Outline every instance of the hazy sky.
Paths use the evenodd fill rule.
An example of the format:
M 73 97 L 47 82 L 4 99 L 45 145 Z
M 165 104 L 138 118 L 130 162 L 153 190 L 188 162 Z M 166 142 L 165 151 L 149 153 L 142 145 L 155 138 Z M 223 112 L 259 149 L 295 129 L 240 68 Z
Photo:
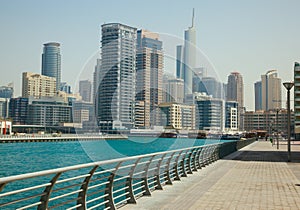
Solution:
M 245 91 L 245 104 L 248 110 L 252 110 L 254 106 L 254 90 L 253 83 L 260 79 L 260 75 L 271 69 L 277 69 L 283 81 L 293 80 L 293 66 L 295 61 L 300 61 L 300 0 L 209 0 L 181 1 L 177 3 L 170 1 L 155 0 L 147 1 L 112 1 L 90 0 L 83 1 L 59 0 L 44 1 L 38 0 L 5 0 L 0 0 L 0 68 L 1 72 L 0 85 L 6 85 L 13 80 L 17 97 L 21 92 L 21 74 L 26 71 L 41 73 L 41 56 L 43 43 L 50 41 L 56 41 L 61 43 L 62 64 L 62 81 L 66 81 L 75 87 L 80 79 L 93 78 L 89 73 L 83 73 L 87 69 L 92 73 L 95 62 L 91 57 L 98 54 L 100 43 L 100 24 L 111 22 L 119 22 L 139 28 L 143 28 L 172 37 L 172 45 L 168 44 L 169 48 L 174 50 L 168 54 L 175 53 L 175 45 L 180 43 L 185 29 L 191 25 L 191 13 L 193 6 L 195 10 L 195 24 L 197 32 L 197 45 L 214 66 L 221 81 L 226 82 L 228 74 L 233 71 L 237 71 L 241 73 L 244 79 Z M 169 60 L 166 64 L 166 71 L 175 72 L 175 64 Z M 283 100 L 285 100 L 285 90 L 283 90 Z

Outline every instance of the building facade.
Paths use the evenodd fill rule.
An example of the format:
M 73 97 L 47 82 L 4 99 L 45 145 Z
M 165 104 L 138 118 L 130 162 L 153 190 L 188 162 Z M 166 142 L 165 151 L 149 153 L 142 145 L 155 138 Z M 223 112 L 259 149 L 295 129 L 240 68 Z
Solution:
M 60 47 L 60 43 L 54 42 L 44 43 L 42 58 L 42 75 L 44 75 L 50 77 L 54 77 L 56 80 L 56 90 L 60 90 L 61 78 L 61 60 Z
M 194 105 L 188 105 L 169 102 L 171 103 L 162 103 L 159 105 L 161 112 L 161 125 L 168 129 L 172 129 L 183 130 L 181 129 L 188 130 L 194 130 L 195 128 L 195 109 Z
M 27 72 L 23 72 L 22 83 L 22 97 L 25 98 L 30 98 L 28 97 L 32 96 L 35 98 L 48 97 L 52 97 L 56 95 L 56 80 L 55 78 L 46 76 L 39 74 Z
M 165 96 L 165 102 L 170 102 L 183 103 L 184 101 L 184 81 L 181 79 L 170 79 L 164 84 Z
M 9 108 L 9 116 L 12 120 L 13 124 L 21 125 L 25 125 L 27 120 L 28 110 L 28 106 L 29 102 L 28 98 L 24 98 L 18 97 L 20 98 L 12 98 L 10 99 Z
M 91 95 L 92 97 L 92 85 L 91 81 L 87 80 L 81 80 L 83 81 L 79 81 L 79 92 L 81 96 L 83 101 L 87 102 L 91 102 L 92 100 Z
M 135 87 L 136 57 L 136 28 L 118 23 L 102 24 L 101 57 L 101 66 L 99 74 L 100 75 L 99 80 L 100 81 L 98 91 L 97 105 L 98 123 L 102 132 L 116 132 L 128 130 L 133 127 L 134 121 L 134 115 Z
M 1 86 L 0 89 L 0 98 L 12 98 L 14 93 L 14 90 L 12 86 L 8 85 L 6 86 Z
M 254 85 L 255 97 L 255 111 L 263 110 L 262 109 L 262 83 L 261 81 L 257 81 Z
M 284 136 L 288 135 L 287 134 L 287 127 L 288 117 L 287 110 L 278 110 L 278 112 L 275 110 L 263 111 L 265 110 L 261 110 L 259 111 L 248 111 L 243 114 L 244 115 L 245 129 L 247 131 L 264 131 L 270 135 L 271 135 L 278 132 Z M 291 134 L 295 133 L 294 132 L 294 112 L 291 112 Z
M 9 99 L 5 98 L 0 98 L 0 120 L 1 118 L 4 119 L 8 117 L 9 105 Z
M 295 133 L 297 138 L 299 137 L 300 133 L 300 64 L 297 62 L 295 62 L 294 67 L 294 104 L 295 122 Z
M 224 98 L 224 94 L 223 87 L 221 82 L 217 81 L 217 79 L 213 77 L 203 77 L 199 84 L 199 91 L 197 92 L 203 92 L 207 94 L 207 95 L 211 95 L 213 98 L 222 99 Z
M 226 101 L 225 104 L 225 130 L 232 131 L 237 131 L 238 129 L 238 102 L 234 101 Z
M 160 120 L 159 113 L 158 105 L 162 102 L 163 98 L 163 62 L 162 41 L 159 40 L 159 35 L 155 33 L 145 30 L 137 30 L 137 44 L 136 67 L 136 95 L 135 99 L 138 101 L 144 101 L 144 105 L 145 109 L 144 113 L 145 115 L 145 128 L 149 128 L 158 125 Z

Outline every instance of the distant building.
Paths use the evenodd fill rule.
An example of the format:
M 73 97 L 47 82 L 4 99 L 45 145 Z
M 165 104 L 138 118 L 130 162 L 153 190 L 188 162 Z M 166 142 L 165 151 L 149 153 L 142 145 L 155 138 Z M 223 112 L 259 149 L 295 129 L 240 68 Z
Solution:
M 261 88 L 262 106 L 262 110 L 266 110 L 264 111 L 275 109 L 281 109 L 281 99 L 282 101 L 281 90 L 282 85 L 280 77 L 279 79 L 278 77 L 277 70 L 269 70 L 265 75 L 261 75 Z
M 203 77 L 201 82 L 199 83 L 199 87 L 198 92 L 203 92 L 207 94 L 207 95 L 211 95 L 213 98 L 220 99 L 224 98 L 223 95 L 222 83 L 218 81 L 217 80 L 216 78 L 212 77 Z
M 226 101 L 225 104 L 225 129 L 231 131 L 237 131 L 238 129 L 238 102 L 234 101 Z
M 61 82 L 60 87 L 60 91 L 62 91 L 66 93 L 71 94 L 72 93 L 71 86 L 72 85 L 70 85 L 66 82 Z
M 223 131 L 225 126 L 225 118 L 224 113 L 225 115 L 224 104 L 225 106 L 224 100 L 220 99 L 213 98 L 203 93 L 194 93 L 193 96 L 193 102 L 195 105 L 195 109 L 196 129 L 202 130 L 213 131 Z
M 91 81 L 87 80 L 81 80 L 83 81 L 79 81 L 79 92 L 81 96 L 83 101 L 87 102 L 91 102 L 92 89 L 92 85 Z
M 183 45 L 179 45 L 177 46 L 176 47 L 176 78 L 183 79 L 184 79 L 183 71 L 184 65 L 183 57 L 184 53 L 184 47 Z
M 8 85 L 9 86 L 1 86 L 0 89 L 0 98 L 12 98 L 14 93 L 14 91 L 13 87 L 12 87 Z
M 159 34 L 148 31 L 143 29 L 137 31 L 137 44 L 136 67 L 136 95 L 135 99 L 138 101 L 144 101 L 144 105 L 145 111 L 144 110 L 145 118 L 149 119 L 149 121 L 145 121 L 145 127 L 148 128 L 159 125 L 159 112 L 158 105 L 162 102 L 163 94 L 163 89 L 162 85 L 163 79 L 163 60 L 162 41 L 159 40 Z
M 294 103 L 295 121 L 295 132 L 297 139 L 299 139 L 300 131 L 300 64 L 297 62 L 295 62 L 294 67 Z
M 9 99 L 5 98 L 0 98 L 0 119 L 3 118 L 4 118 L 4 119 L 8 117 L 9 105 Z
M 102 132 L 109 132 L 128 131 L 134 126 L 134 115 L 135 87 L 136 61 L 136 30 L 138 29 L 118 23 L 102 24 L 101 57 L 101 64 L 99 81 L 101 81 L 98 88 L 97 109 L 99 127 Z
M 89 102 L 79 101 L 74 101 L 72 105 L 73 118 L 73 122 L 76 123 L 82 123 L 86 121 L 90 121 L 94 120 L 96 116 L 95 115 L 94 108 L 93 104 Z
M 278 116 L 276 110 L 271 110 L 267 111 L 262 110 L 258 111 L 248 111 L 243 114 L 244 118 L 244 126 L 246 131 L 254 131 L 256 130 L 265 131 L 270 135 L 277 132 L 281 133 L 286 136 L 287 134 L 287 122 L 288 118 L 287 114 L 287 110 L 282 110 L 278 111 Z M 294 112 L 291 112 L 291 132 L 293 135 L 294 131 Z M 277 123 L 277 119 L 278 117 L 278 121 Z
M 52 77 L 45 76 L 40 74 L 27 72 L 23 72 L 22 85 L 22 97 L 25 98 L 29 98 L 31 95 L 35 98 L 48 97 L 52 97 L 56 95 L 56 79 Z
M 159 105 L 159 106 L 161 110 L 161 125 L 168 129 L 175 129 L 194 130 L 195 128 L 195 109 L 194 105 L 189 105 L 174 103 L 163 103 Z
M 170 102 L 183 103 L 184 101 L 184 83 L 183 79 L 178 79 L 178 78 L 176 79 L 170 79 L 164 84 L 165 86 L 165 102 Z
M 262 83 L 261 81 L 257 81 L 254 85 L 255 95 L 255 111 L 263 110 L 262 109 Z
M 49 98 L 45 97 L 43 97 L 39 99 L 30 98 L 28 106 L 28 109 L 27 124 L 33 125 L 52 126 L 58 126 L 62 123 L 68 123 L 72 122 L 72 106 L 67 103 L 62 99 L 64 98 L 54 97 Z
M 54 42 L 44 43 L 42 58 L 42 75 L 43 75 L 56 78 L 56 90 L 60 90 L 61 76 L 61 60 L 60 47 L 60 43 Z
M 18 97 L 20 98 L 12 98 L 10 99 L 9 108 L 9 117 L 12 118 L 13 124 L 21 125 L 25 125 L 26 123 L 28 112 L 28 105 L 29 101 L 28 98 L 24 98 Z
M 134 128 L 136 128 L 145 129 L 145 128 L 150 126 L 149 124 L 150 118 L 149 120 L 150 116 L 149 115 L 145 115 L 145 109 L 146 111 L 145 105 L 145 101 L 140 100 L 136 100 L 135 103 L 134 109 L 135 107 L 134 116 Z

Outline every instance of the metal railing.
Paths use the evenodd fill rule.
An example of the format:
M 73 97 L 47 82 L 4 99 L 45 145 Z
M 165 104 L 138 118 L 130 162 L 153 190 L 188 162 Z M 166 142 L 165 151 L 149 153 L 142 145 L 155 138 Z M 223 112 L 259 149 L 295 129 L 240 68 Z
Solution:
M 162 190 L 164 185 L 172 185 L 173 181 L 178 181 L 189 174 L 191 174 L 217 160 L 221 157 L 232 152 L 238 148 L 236 142 L 226 142 L 194 147 L 129 157 L 84 164 L 32 173 L 8 177 L 0 178 L 0 209 L 115 209 L 127 204 L 135 203 L 138 198 L 142 196 L 150 196 L 153 190 Z M 253 142 L 245 140 L 242 144 L 244 146 Z

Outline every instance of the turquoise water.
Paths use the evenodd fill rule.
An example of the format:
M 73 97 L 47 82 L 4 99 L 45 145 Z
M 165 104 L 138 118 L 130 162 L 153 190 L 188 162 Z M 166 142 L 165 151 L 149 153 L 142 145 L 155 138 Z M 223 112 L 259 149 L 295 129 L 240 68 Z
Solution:
M 137 155 L 189 147 L 220 142 L 220 140 L 210 140 L 170 138 L 133 137 L 131 137 L 127 140 L 110 140 L 88 141 L 53 142 L 41 142 L 19 143 L 14 143 L 0 144 L 0 161 L 1 165 L 0 170 L 0 177 L 4 177 L 14 175 L 50 169 L 85 163 L 110 159 Z

